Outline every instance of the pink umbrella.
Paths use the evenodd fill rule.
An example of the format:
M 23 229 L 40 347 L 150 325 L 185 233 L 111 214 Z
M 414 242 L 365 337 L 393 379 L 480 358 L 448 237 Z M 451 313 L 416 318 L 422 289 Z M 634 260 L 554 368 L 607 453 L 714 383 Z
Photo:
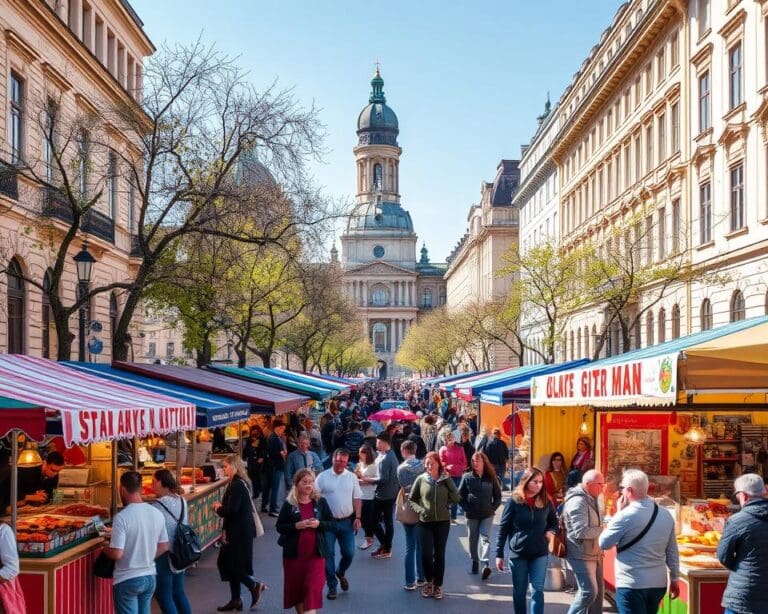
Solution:
M 397 408 L 391 408 L 378 411 L 368 417 L 369 420 L 381 421 L 392 420 L 403 420 L 414 421 L 418 419 L 418 416 L 414 413 L 410 411 Z

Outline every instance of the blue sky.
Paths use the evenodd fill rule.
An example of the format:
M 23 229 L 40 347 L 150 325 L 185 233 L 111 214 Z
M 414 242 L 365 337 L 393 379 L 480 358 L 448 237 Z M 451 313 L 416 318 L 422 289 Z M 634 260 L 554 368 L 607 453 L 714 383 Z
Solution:
M 517 0 L 495 1 L 421 0 L 378 2 L 271 0 L 131 0 L 153 42 L 192 42 L 202 33 L 204 42 L 215 42 L 220 50 L 240 57 L 239 61 L 257 85 L 267 85 L 277 78 L 282 87 L 293 87 L 298 100 L 317 105 L 328 133 L 324 163 L 312 166 L 315 178 L 330 196 L 353 199 L 355 183 L 354 148 L 357 116 L 368 100 L 375 62 L 380 60 L 387 101 L 399 116 L 401 148 L 400 181 L 402 205 L 411 212 L 420 245 L 425 240 L 433 261 L 443 261 L 465 231 L 468 208 L 479 200 L 481 181 L 492 181 L 501 158 L 519 159 L 521 145 L 531 140 L 549 90 L 554 104 L 621 4 L 620 0 Z

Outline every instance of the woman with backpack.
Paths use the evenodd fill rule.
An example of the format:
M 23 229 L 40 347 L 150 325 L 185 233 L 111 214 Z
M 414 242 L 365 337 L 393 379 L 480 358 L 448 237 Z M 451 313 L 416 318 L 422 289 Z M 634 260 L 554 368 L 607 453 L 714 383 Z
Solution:
M 155 472 L 153 476 L 153 491 L 157 497 L 155 505 L 163 514 L 168 535 L 169 551 L 160 556 L 156 561 L 156 583 L 155 598 L 163 614 L 191 614 L 191 608 L 184 589 L 185 570 L 174 570 L 170 560 L 170 554 L 173 548 L 178 522 L 187 523 L 188 519 L 186 500 L 181 496 L 182 492 L 172 473 L 166 469 L 162 469 Z

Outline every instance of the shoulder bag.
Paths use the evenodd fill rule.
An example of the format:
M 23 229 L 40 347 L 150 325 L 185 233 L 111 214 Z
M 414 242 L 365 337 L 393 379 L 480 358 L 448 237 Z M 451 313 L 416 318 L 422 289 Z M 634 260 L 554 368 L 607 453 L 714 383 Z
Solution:
M 158 499 L 156 502 L 167 512 L 170 517 L 176 521 L 176 532 L 174 537 L 173 546 L 169 554 L 171 564 L 173 568 L 178 571 L 182 571 L 197 562 L 201 558 L 202 550 L 197 532 L 189 524 L 182 522 L 186 505 L 185 498 L 181 497 L 181 511 L 177 520 L 166 506 Z
M 563 515 L 560 515 L 558 523 L 558 527 L 554 537 L 549 540 L 549 552 L 553 555 L 560 558 L 564 558 L 567 556 L 566 535 L 566 530 Z
M 654 522 L 657 516 L 658 512 L 658 506 L 654 501 L 654 507 L 653 512 L 649 521 L 642 531 L 634 538 L 626 544 L 617 546 L 617 554 L 627 550 L 633 546 L 641 540 L 647 533 L 650 529 Z
M 261 520 L 260 515 L 254 503 L 251 490 L 247 483 L 243 482 L 247 492 L 248 499 L 250 503 L 257 538 L 262 537 L 265 533 L 263 524 Z
M 418 523 L 419 517 L 418 513 L 410 506 L 409 499 L 407 494 L 405 488 L 401 487 L 396 498 L 396 519 L 404 525 L 413 525 Z

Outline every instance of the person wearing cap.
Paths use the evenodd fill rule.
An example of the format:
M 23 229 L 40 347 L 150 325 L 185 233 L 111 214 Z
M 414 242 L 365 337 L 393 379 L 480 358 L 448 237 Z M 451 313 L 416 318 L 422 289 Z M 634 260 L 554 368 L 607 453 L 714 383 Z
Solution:
M 754 473 L 739 476 L 734 483 L 735 495 L 742 509 L 734 514 L 726 521 L 717 550 L 717 558 L 730 572 L 721 605 L 725 608 L 725 614 L 742 614 L 764 611 L 768 608 L 768 502 L 765 485 L 762 477 Z

